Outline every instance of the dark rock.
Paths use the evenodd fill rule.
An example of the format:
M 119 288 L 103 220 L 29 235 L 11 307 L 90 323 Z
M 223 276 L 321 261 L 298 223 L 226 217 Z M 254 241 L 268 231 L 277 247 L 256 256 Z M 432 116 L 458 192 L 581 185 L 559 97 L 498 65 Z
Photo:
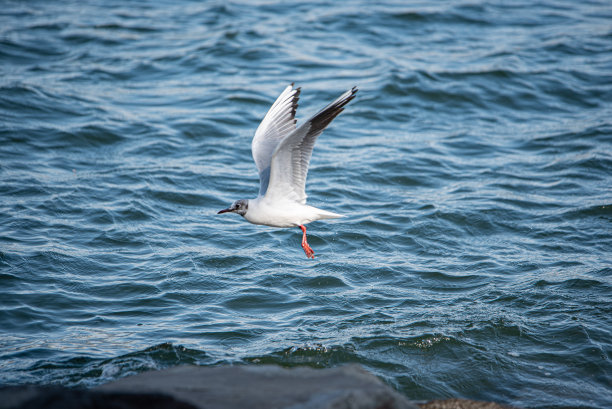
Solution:
M 139 409 L 143 408 L 152 409 L 198 409 L 193 405 L 179 401 L 171 396 L 158 393 L 129 393 L 99 392 L 80 389 L 72 389 L 61 387 L 31 386 L 0 387 L 0 409 Z
M 159 371 L 147 372 L 117 380 L 91 390 L 66 388 L 58 386 L 17 386 L 0 388 L 0 409 L 199 409 L 282 409 L 511 409 L 495 403 L 457 399 L 437 400 L 417 405 L 395 391 L 358 365 L 351 365 L 326 369 L 313 369 L 305 366 L 289 369 L 276 366 L 241 366 L 207 367 L 181 366 Z

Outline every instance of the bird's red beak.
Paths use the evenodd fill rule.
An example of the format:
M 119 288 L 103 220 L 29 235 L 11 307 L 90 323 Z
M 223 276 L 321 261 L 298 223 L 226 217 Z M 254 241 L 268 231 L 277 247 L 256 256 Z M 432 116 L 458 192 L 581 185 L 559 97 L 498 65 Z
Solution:
M 221 210 L 216 214 L 228 213 L 226 212 L 230 212 L 232 211 L 228 208 L 226 209 Z

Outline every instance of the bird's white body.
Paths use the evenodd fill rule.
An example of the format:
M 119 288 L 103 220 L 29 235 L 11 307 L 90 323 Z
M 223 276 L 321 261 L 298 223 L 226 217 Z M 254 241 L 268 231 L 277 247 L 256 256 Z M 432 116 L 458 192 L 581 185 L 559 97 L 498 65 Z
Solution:
M 259 172 L 260 184 L 259 196 L 255 199 L 235 201 L 229 208 L 219 211 L 219 213 L 231 212 L 240 214 L 250 223 L 275 227 L 300 227 L 303 233 L 302 246 L 308 258 L 314 258 L 314 253 L 306 241 L 306 231 L 305 224 L 318 220 L 342 217 L 341 215 L 306 205 L 305 184 L 313 148 L 317 138 L 325 128 L 344 108 L 354 98 L 357 88 L 353 87 L 297 128 L 295 116 L 300 92 L 300 88 L 294 89 L 291 83 L 279 96 L 263 119 L 256 131 L 252 143 L 252 155 Z
M 298 227 L 317 220 L 337 218 L 342 217 L 342 215 L 295 202 L 290 200 L 272 203 L 264 197 L 261 196 L 255 199 L 249 199 L 247 212 L 244 214 L 244 218 L 251 223 L 255 224 L 281 228 L 294 227 Z

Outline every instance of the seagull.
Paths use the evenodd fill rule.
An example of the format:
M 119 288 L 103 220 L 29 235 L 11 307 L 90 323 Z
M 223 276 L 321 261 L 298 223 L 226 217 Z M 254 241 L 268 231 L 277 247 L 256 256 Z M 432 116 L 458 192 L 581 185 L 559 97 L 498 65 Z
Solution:
M 295 116 L 301 88 L 294 89 L 294 83 L 287 86 L 271 107 L 258 127 L 252 141 L 252 155 L 259 173 L 260 185 L 259 196 L 254 199 L 242 199 L 236 201 L 226 209 L 221 210 L 216 214 L 229 213 L 237 213 L 253 224 L 282 228 L 299 227 L 303 233 L 301 245 L 308 258 L 314 258 L 314 252 L 307 242 L 305 225 L 316 220 L 338 218 L 342 215 L 310 206 L 306 204 L 305 184 L 310 160 L 316 139 L 331 122 L 356 95 L 357 87 L 350 89 L 297 128 Z

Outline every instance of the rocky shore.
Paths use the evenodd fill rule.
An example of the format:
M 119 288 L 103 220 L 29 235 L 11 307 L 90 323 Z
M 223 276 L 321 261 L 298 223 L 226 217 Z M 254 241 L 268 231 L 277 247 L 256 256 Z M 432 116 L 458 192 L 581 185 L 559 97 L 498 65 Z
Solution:
M 494 403 L 456 399 L 419 402 L 412 401 L 395 391 L 359 365 L 350 365 L 326 369 L 313 369 L 308 367 L 286 368 L 269 365 L 257 366 L 240 365 L 213 367 L 180 366 L 164 370 L 147 372 L 117 380 L 92 389 L 73 389 L 50 386 L 13 386 L 0 388 L 0 409 L 134 409 L 139 408 L 162 409 L 336 409 L 500 409 L 509 407 Z

